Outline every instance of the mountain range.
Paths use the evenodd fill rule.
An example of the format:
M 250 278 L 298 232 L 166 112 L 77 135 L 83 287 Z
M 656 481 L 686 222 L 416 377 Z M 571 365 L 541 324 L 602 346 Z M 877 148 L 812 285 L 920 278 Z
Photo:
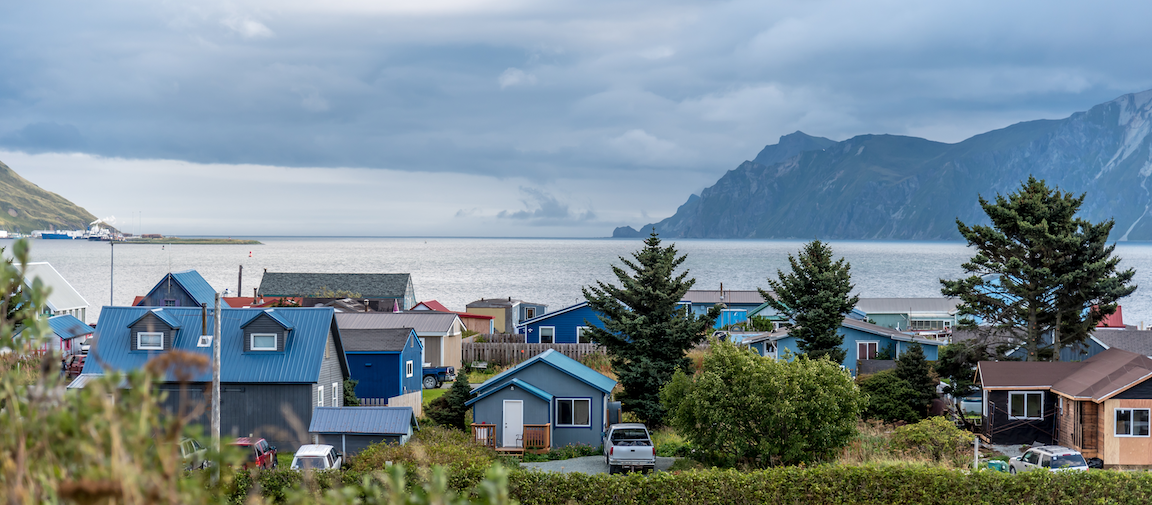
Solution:
M 35 230 L 59 229 L 63 230 L 86 229 L 90 223 L 96 220 L 95 216 L 61 196 L 45 190 L 23 178 L 4 163 L 0 161 L 0 229 L 12 232 L 30 233 Z
M 1125 95 L 1063 119 L 1027 121 L 951 144 L 898 135 L 862 135 L 838 142 L 797 132 L 781 137 L 777 144 L 768 145 L 753 159 L 724 174 L 715 184 L 690 197 L 671 217 L 639 228 L 621 227 L 614 230 L 613 237 L 646 236 L 652 228 L 665 238 L 918 239 L 922 240 L 959 239 L 956 218 L 970 225 L 989 222 L 978 202 L 980 195 L 989 200 L 1016 190 L 1031 174 L 1064 191 L 1087 194 L 1079 215 L 1094 222 L 1115 219 L 1111 240 L 1152 240 L 1149 177 L 1152 173 L 1152 90 Z

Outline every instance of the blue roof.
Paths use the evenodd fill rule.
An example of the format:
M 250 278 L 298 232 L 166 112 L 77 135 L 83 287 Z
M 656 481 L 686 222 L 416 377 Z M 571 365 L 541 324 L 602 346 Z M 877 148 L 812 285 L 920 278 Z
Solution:
M 47 321 L 50 328 L 55 335 L 62 340 L 66 340 L 92 334 L 94 329 L 72 315 L 60 315 L 48 318 Z M 21 329 L 16 335 L 20 335 L 25 329 Z
M 334 308 L 276 308 L 273 312 L 293 325 L 283 352 L 244 352 L 244 324 L 265 313 L 265 309 L 221 309 L 221 381 L 228 383 L 314 383 L 318 381 L 329 333 L 334 330 Z M 96 340 L 90 351 L 95 358 L 86 360 L 83 374 L 102 374 L 105 367 L 123 371 L 141 369 L 148 360 L 164 351 L 131 351 L 130 324 L 150 312 L 163 314 L 181 324 L 173 341 L 173 348 L 210 357 L 212 347 L 196 347 L 200 335 L 213 333 L 215 310 L 208 310 L 208 332 L 203 333 L 200 308 L 186 307 L 149 308 L 145 307 L 103 307 L 95 333 Z M 345 374 L 347 367 L 341 343 L 336 333 L 337 355 Z M 210 382 L 212 371 L 206 370 L 193 378 L 191 382 Z
M 584 307 L 588 305 L 587 300 L 555 311 L 538 316 L 534 318 L 522 321 L 516 326 L 520 327 L 526 326 L 564 313 Z
M 543 362 L 606 393 L 610 393 L 617 383 L 616 381 L 553 349 L 549 349 L 510 369 L 498 374 L 477 387 L 473 392 L 481 396 L 488 389 L 501 384 L 508 378 L 534 363 Z
M 412 407 L 318 407 L 314 409 L 308 433 L 347 433 L 393 435 L 406 435 L 411 427 L 419 428 Z
M 478 401 L 509 386 L 519 386 L 524 390 L 550 403 L 554 396 L 553 395 L 519 379 L 514 379 L 504 383 L 500 387 L 490 388 L 484 393 L 466 402 L 465 405 L 469 406 Z
M 206 305 L 210 308 L 214 308 L 216 291 L 196 270 L 190 270 L 168 273 L 148 294 L 149 296 L 159 288 L 170 277 L 176 282 L 178 286 L 200 305 Z M 229 307 L 226 301 L 222 298 L 221 303 L 223 307 Z
M 131 326 L 138 322 L 141 319 L 150 314 L 154 315 L 164 322 L 172 329 L 180 329 L 182 325 L 179 320 L 172 316 L 170 312 L 166 313 L 163 308 L 155 308 L 141 314 L 134 320 L 128 323 L 127 326 Z
M 274 309 L 265 309 L 263 312 L 286 330 L 290 330 L 294 329 L 292 323 L 285 319 L 281 314 Z M 251 318 L 240 327 L 242 328 L 246 327 L 251 322 L 256 320 L 258 318 Z

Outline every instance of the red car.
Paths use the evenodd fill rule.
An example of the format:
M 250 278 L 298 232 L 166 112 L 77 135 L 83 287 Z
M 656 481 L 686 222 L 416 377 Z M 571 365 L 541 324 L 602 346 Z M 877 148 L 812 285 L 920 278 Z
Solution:
M 277 452 L 275 446 L 270 446 L 266 440 L 261 438 L 255 440 L 249 437 L 239 437 L 229 445 L 241 447 L 248 451 L 248 457 L 242 468 L 248 469 L 250 466 L 266 469 L 276 468 L 278 466 L 277 459 Z

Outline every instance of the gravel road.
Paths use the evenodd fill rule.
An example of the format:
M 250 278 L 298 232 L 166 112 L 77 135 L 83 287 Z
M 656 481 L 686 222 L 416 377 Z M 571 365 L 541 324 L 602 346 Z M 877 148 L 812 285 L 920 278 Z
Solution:
M 567 473 L 571 472 L 591 474 L 608 473 L 608 466 L 605 462 L 604 456 L 587 456 L 565 460 L 531 463 L 521 463 L 522 468 L 536 469 L 549 472 Z M 667 471 L 677 458 L 671 457 L 656 457 L 656 471 Z

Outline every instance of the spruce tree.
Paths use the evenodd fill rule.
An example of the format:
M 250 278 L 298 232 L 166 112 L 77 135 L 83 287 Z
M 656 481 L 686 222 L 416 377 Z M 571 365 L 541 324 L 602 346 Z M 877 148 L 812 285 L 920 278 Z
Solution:
M 825 356 L 835 363 L 843 363 L 847 353 L 842 347 L 843 337 L 837 332 L 844 318 L 856 305 L 859 296 L 849 296 L 854 287 L 850 282 L 850 265 L 842 258 L 834 262 L 832 248 L 816 239 L 804 246 L 798 257 L 788 256 L 792 271 L 787 274 L 778 269 L 778 280 L 767 279 L 775 294 L 760 290 L 762 296 L 772 308 L 792 319 L 796 325 L 789 334 L 797 338 L 799 348 L 814 359 Z
M 1080 344 L 1104 317 L 1115 312 L 1117 300 L 1131 294 L 1137 287 L 1131 283 L 1135 270 L 1117 271 L 1120 258 L 1111 256 L 1115 246 L 1106 243 L 1114 221 L 1095 224 L 1075 216 L 1086 195 L 1075 196 L 1047 186 L 1044 181 L 1030 177 L 1017 191 L 1006 196 L 998 195 L 994 203 L 979 197 L 979 203 L 991 220 L 991 226 L 968 226 L 957 219 L 958 230 L 978 253 L 962 266 L 969 277 L 956 280 L 941 280 L 943 294 L 960 298 L 961 327 L 975 329 L 977 316 L 990 328 L 982 337 L 1014 340 L 1025 348 L 1027 360 L 1056 359 L 1060 348 Z M 1053 345 L 1046 342 L 1045 335 L 1055 335 Z
M 895 374 L 901 379 L 907 382 L 914 392 L 916 396 L 914 404 L 918 406 L 919 415 L 925 414 L 932 399 L 936 397 L 936 385 L 938 381 L 934 378 L 932 366 L 926 359 L 921 344 L 914 344 L 896 359 Z
M 584 297 L 603 323 L 604 329 L 589 325 L 588 333 L 592 341 L 605 347 L 623 392 L 619 397 L 623 407 L 653 427 L 663 425 L 665 413 L 660 401 L 659 392 L 677 370 L 690 368 L 686 352 L 704 340 L 720 312 L 720 307 L 713 307 L 706 315 L 698 316 L 677 305 L 696 280 L 688 278 L 688 270 L 675 274 L 687 256 L 678 256 L 674 246 L 661 247 L 661 242 L 654 229 L 642 249 L 632 254 L 633 261 L 620 256 L 624 268 L 613 266 L 612 270 L 620 286 L 598 281 L 595 286 L 583 288 Z
M 471 397 L 472 389 L 466 372 L 461 372 L 448 392 L 430 403 L 426 415 L 439 425 L 453 428 L 463 431 L 467 431 L 466 420 L 467 408 L 465 404 Z

